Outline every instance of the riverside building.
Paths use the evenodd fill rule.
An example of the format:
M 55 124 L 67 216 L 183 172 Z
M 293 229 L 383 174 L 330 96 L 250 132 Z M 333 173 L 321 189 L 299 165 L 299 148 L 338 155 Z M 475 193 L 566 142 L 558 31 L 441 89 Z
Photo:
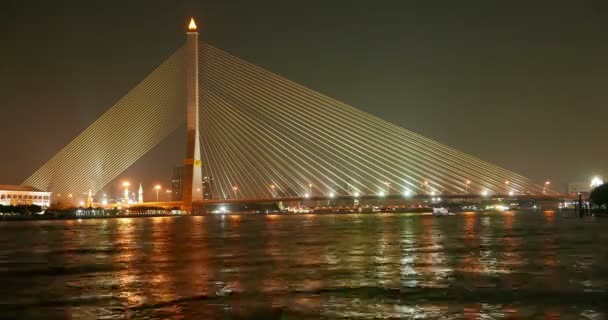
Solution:
M 28 186 L 6 185 L 0 185 L 0 205 L 8 206 L 13 205 L 37 205 L 43 207 L 50 207 L 51 192 L 47 192 Z

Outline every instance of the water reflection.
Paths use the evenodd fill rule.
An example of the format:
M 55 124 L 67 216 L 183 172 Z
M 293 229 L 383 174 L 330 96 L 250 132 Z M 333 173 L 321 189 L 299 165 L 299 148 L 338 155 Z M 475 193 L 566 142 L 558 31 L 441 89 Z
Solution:
M 408 216 L 396 214 L 369 215 L 219 216 L 141 219 L 137 218 L 29 223 L 0 223 L 0 273 L 4 284 L 2 316 L 12 318 L 121 318 L 172 319 L 191 318 L 220 319 L 257 317 L 298 319 L 337 318 L 430 318 L 501 319 L 606 317 L 604 302 L 608 283 L 608 253 L 596 243 L 606 243 L 608 223 L 602 219 L 582 220 L 546 210 L 542 212 L 468 213 L 452 217 Z M 35 231 L 45 237 L 22 237 Z

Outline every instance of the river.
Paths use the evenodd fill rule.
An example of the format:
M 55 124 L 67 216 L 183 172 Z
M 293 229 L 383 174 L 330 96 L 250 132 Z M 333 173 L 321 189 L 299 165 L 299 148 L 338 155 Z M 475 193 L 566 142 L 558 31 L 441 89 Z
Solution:
M 52 221 L 0 222 L 0 318 L 21 319 L 379 319 L 392 318 L 417 319 L 606 319 L 608 312 L 608 218 L 579 218 L 559 212 L 507 212 L 503 213 L 474 213 L 443 217 L 400 214 L 288 215 L 233 215 Z

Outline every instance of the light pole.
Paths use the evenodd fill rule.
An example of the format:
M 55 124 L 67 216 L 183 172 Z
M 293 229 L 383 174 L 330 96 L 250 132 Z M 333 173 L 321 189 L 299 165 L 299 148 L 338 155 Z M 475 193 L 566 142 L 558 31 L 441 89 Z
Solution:
M 551 183 L 550 181 L 546 181 L 544 185 L 543 192 L 543 193 L 547 193 L 550 189 L 550 185 Z
M 466 180 L 465 185 L 465 194 L 468 194 L 469 184 L 470 186 L 471 182 L 470 180 Z
M 390 182 L 384 182 L 384 183 L 386 186 L 386 194 L 388 197 L 389 193 L 389 190 Z
M 156 194 L 156 202 L 159 202 L 159 190 L 161 190 L 161 186 L 159 185 L 157 185 L 153 188 L 155 188 Z
M 272 197 L 276 197 L 275 188 L 276 188 L 275 185 L 271 185 L 270 187 L 271 189 Z
M 308 187 L 309 185 L 309 193 L 312 197 L 312 187 L 313 187 L 312 183 L 309 183 Z
M 509 181 L 505 181 L 505 191 L 508 196 L 509 193 L 509 189 L 510 183 Z
M 238 190 L 239 190 L 237 186 L 235 186 L 231 189 L 233 189 L 235 196 L 236 199 L 238 199 Z
M 167 198 L 168 198 L 167 201 L 170 201 L 171 200 L 170 196 L 172 192 L 171 190 L 166 190 Z

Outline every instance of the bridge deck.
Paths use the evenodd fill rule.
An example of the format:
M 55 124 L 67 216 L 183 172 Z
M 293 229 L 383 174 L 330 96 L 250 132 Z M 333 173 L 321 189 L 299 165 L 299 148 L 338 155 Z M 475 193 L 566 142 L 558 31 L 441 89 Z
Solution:
M 396 194 L 387 196 L 363 195 L 358 197 L 346 195 L 332 197 L 324 196 L 302 197 L 283 197 L 250 199 L 215 199 L 193 202 L 194 206 L 226 204 L 242 204 L 261 203 L 292 202 L 326 201 L 355 200 L 393 200 L 397 199 L 410 200 L 425 200 L 435 198 L 440 198 L 441 200 L 456 199 L 470 200 L 477 199 L 511 199 L 515 201 L 530 200 L 545 201 L 574 200 L 574 198 L 564 195 L 517 195 L 513 196 L 505 195 L 494 195 L 482 196 L 474 194 L 468 194 L 430 195 L 414 195 L 407 197 L 401 195 Z M 131 207 L 161 207 L 166 209 L 175 208 L 179 208 L 183 205 L 181 201 L 171 201 L 169 202 L 148 202 L 141 204 L 134 205 Z

